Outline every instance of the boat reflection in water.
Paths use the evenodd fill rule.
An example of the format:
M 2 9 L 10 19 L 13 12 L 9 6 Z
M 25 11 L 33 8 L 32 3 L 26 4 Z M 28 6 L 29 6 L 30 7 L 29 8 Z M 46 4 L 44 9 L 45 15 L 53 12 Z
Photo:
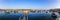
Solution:
M 55 18 L 55 17 L 51 17 L 52 14 L 54 14 L 48 11 L 37 11 L 37 14 L 35 9 L 35 11 L 31 11 L 29 12 L 25 10 L 26 11 L 20 12 L 16 12 L 16 10 L 13 14 L 12 12 L 8 12 L 0 13 L 0 20 L 54 20 L 51 18 Z M 57 19 L 58 17 L 59 16 L 56 17 Z M 39 12 L 39 13 L 38 14 L 38 12 Z

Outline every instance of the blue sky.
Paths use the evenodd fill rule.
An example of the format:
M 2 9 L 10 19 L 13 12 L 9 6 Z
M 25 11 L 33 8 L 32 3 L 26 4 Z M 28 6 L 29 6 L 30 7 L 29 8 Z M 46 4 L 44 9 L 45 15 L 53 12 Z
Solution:
M 21 8 L 26 9 L 24 8 L 28 9 L 32 8 L 33 9 L 44 9 L 48 8 L 46 9 L 55 8 L 60 8 L 59 4 L 60 5 L 59 1 L 60 3 L 60 0 L 0 0 L 0 8 L 5 9 L 10 9 L 8 8 L 13 9 L 17 9 Z

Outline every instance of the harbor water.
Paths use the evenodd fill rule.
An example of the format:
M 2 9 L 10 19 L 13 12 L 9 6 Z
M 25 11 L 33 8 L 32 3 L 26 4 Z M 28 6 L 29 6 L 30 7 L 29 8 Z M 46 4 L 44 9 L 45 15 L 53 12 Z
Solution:
M 28 16 L 28 20 L 52 20 L 51 15 L 51 13 L 41 12 L 43 13 L 37 13 L 29 12 L 27 16 Z M 20 16 L 24 16 L 23 17 L 25 16 L 23 12 L 14 13 L 12 12 L 8 13 L 2 12 L 0 12 L 0 20 L 20 20 Z M 22 19 L 25 20 L 25 18 Z M 59 18 L 59 15 L 58 16 Z

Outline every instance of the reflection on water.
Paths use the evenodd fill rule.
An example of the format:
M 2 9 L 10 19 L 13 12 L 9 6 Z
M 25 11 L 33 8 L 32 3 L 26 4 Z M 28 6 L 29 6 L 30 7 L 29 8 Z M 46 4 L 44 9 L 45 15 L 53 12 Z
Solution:
M 31 20 L 50 20 L 50 13 L 34 13 L 36 14 L 29 13 L 28 15 L 28 19 Z
M 0 13 L 0 20 L 19 20 L 19 17 L 23 15 L 23 13 L 8 13 L 10 14 L 6 13 Z
M 29 12 L 28 16 L 28 20 L 51 20 L 51 13 L 42 13 L 44 12 L 40 13 L 35 13 Z M 2 12 L 4 13 L 0 12 L 0 20 L 19 20 L 20 16 L 25 16 L 23 12 L 13 13 L 6 13 Z

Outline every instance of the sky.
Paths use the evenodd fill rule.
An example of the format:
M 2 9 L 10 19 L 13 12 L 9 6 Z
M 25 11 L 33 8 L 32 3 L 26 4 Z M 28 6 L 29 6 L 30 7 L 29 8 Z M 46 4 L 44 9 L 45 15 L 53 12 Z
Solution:
M 45 9 L 56 8 L 60 8 L 60 0 L 0 0 L 0 8 L 3 9 Z

